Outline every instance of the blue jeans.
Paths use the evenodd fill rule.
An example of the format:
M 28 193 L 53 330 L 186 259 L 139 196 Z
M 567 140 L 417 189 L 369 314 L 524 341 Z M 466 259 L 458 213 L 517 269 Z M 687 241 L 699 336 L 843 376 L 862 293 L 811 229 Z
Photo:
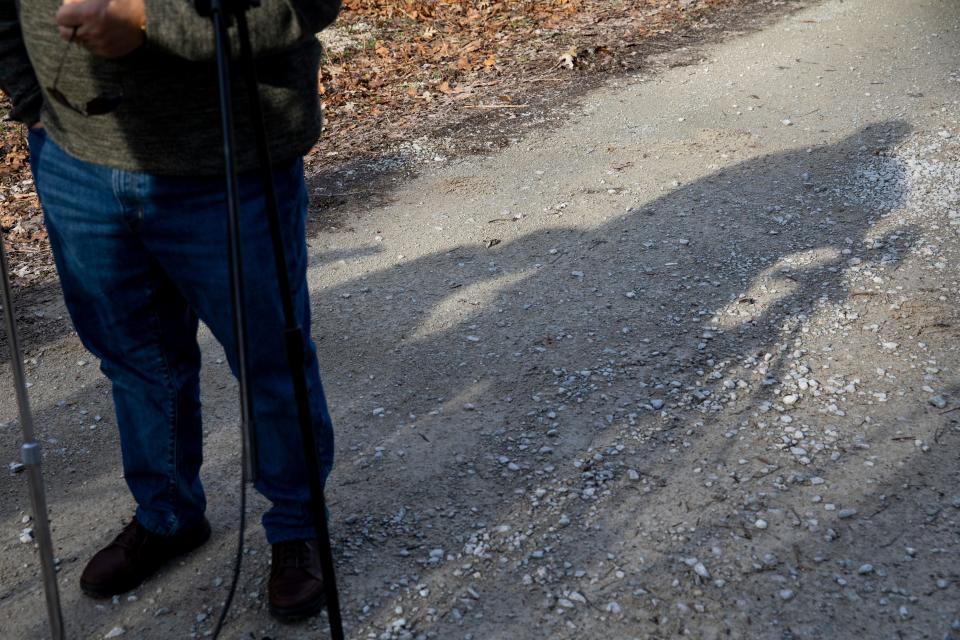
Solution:
M 145 528 L 162 535 L 173 534 L 203 517 L 206 501 L 200 478 L 202 435 L 199 391 L 200 351 L 197 341 L 198 320 L 205 322 L 225 349 L 231 369 L 237 371 L 228 271 L 225 190 L 223 178 L 166 177 L 118 170 L 74 159 L 57 146 L 43 131 L 30 130 L 31 163 L 67 307 L 83 345 L 101 360 L 101 370 L 111 380 L 126 481 L 137 503 L 137 519 Z M 248 369 L 252 381 L 253 417 L 259 448 L 257 489 L 273 503 L 262 519 L 269 543 L 314 537 L 307 479 L 291 379 L 283 347 L 283 319 L 260 179 L 256 172 L 240 175 L 240 203 L 247 318 L 251 336 Z M 300 324 L 309 333 L 310 307 L 306 278 L 305 219 L 308 203 L 301 160 L 274 169 L 288 270 Z M 324 481 L 333 464 L 333 432 L 312 340 L 306 339 L 305 357 L 312 416 Z

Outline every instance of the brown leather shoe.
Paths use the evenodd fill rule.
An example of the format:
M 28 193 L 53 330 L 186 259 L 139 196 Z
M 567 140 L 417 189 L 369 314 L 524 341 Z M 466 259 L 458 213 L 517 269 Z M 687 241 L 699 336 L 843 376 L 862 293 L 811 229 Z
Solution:
M 315 615 L 323 608 L 325 601 L 325 594 L 319 558 L 318 544 L 316 540 L 299 540 L 282 542 L 272 545 L 272 562 L 268 589 L 270 614 L 280 622 L 292 622 Z
M 185 554 L 202 545 L 209 539 L 211 531 L 209 523 L 205 518 L 175 535 L 163 536 L 152 533 L 140 525 L 135 517 L 112 542 L 93 556 L 83 571 L 80 581 L 81 590 L 91 597 L 104 598 L 114 596 L 134 589 L 172 559 Z

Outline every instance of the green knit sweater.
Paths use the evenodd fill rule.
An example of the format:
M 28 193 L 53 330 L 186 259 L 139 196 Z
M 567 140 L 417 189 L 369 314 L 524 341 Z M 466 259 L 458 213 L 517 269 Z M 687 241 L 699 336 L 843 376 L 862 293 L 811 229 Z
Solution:
M 129 56 L 113 60 L 98 58 L 76 44 L 67 45 L 59 38 L 54 16 L 62 0 L 0 0 L 0 86 L 13 102 L 12 118 L 31 125 L 41 119 L 52 139 L 69 154 L 82 160 L 120 169 L 166 175 L 217 175 L 223 171 L 218 89 L 212 23 L 195 12 L 193 0 L 145 0 L 147 20 L 147 43 Z M 262 0 L 261 6 L 250 11 L 249 17 L 266 124 L 273 160 L 279 162 L 304 155 L 317 140 L 321 125 L 317 85 L 320 45 L 314 35 L 335 20 L 341 0 Z M 235 73 L 234 97 L 239 169 L 246 170 L 257 166 L 244 84 Z M 57 88 L 74 104 L 81 105 L 100 95 L 123 95 L 117 110 L 102 116 L 82 116 L 46 97 L 65 53 L 65 61 Z M 234 50 L 237 39 L 232 29 Z

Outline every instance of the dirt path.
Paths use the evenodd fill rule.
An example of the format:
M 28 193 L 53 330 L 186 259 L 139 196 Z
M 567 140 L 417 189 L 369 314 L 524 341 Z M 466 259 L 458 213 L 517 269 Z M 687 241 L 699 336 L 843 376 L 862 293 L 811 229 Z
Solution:
M 338 213 L 340 231 L 312 238 L 315 327 L 338 433 L 338 466 L 329 486 L 345 613 L 352 638 L 525 639 L 540 638 L 960 638 L 960 465 L 960 327 L 957 237 L 960 230 L 960 6 L 949 1 L 829 0 L 755 33 L 703 49 L 698 63 L 620 79 L 570 105 L 569 123 L 551 132 L 529 134 L 493 156 L 450 159 L 424 145 L 403 161 L 417 164 L 419 178 L 381 182 L 369 205 Z M 33 399 L 46 444 L 51 511 L 72 638 L 101 638 L 118 628 L 135 639 L 203 637 L 212 628 L 233 553 L 239 463 L 235 392 L 219 351 L 205 334 L 206 480 L 215 535 L 210 545 L 127 597 L 100 604 L 81 597 L 75 583 L 84 562 L 132 510 L 122 483 L 108 387 L 73 335 L 64 331 L 28 353 Z M 28 507 L 24 478 L 5 474 L 0 479 L 0 605 L 6 638 L 42 638 L 43 614 L 34 553 L 17 539 Z M 254 525 L 229 638 L 325 638 L 325 620 L 288 628 L 272 624 L 264 609 L 267 545 Z M 19 434 L 12 397 L 0 405 L 0 448 L 14 458 Z M 36 311 L 47 321 L 61 313 L 55 299 Z

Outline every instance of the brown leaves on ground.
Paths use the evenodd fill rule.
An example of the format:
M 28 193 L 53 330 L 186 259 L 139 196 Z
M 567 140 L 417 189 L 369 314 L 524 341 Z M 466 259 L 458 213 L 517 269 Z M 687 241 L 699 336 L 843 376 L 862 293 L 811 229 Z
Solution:
M 17 285 L 24 285 L 52 272 L 51 257 L 40 206 L 34 190 L 29 168 L 29 152 L 21 127 L 13 123 L 0 122 L 0 222 L 10 263 L 12 282 Z M 10 104 L 0 95 L 0 113 L 7 112 Z
M 26 146 L 21 139 L 19 140 L 15 138 L 9 140 L 5 137 L 0 143 L 0 179 L 13 175 L 18 175 L 22 170 L 28 166 L 29 158 L 29 153 Z
M 329 132 L 320 148 L 328 154 L 357 156 L 413 135 L 423 135 L 422 119 L 435 113 L 506 101 L 503 97 L 552 75 L 562 76 L 572 71 L 614 70 L 633 47 L 651 38 L 694 26 L 717 8 L 750 2 L 746 0 L 344 0 L 343 11 L 335 26 L 321 37 L 329 46 L 320 84 Z
M 331 165 L 369 156 L 402 141 L 428 134 L 432 128 L 458 121 L 473 110 L 518 110 L 528 92 L 554 91 L 580 81 L 584 74 L 597 74 L 637 67 L 630 59 L 643 44 L 657 37 L 698 28 L 721 8 L 758 3 L 762 0 L 344 0 L 342 16 L 321 37 L 328 46 L 319 85 L 328 131 L 313 155 L 315 164 Z M 26 145 L 21 126 L 0 120 L 0 222 L 8 242 L 15 284 L 27 282 L 53 272 L 40 210 L 30 178 Z M 0 117 L 11 107 L 0 93 Z

